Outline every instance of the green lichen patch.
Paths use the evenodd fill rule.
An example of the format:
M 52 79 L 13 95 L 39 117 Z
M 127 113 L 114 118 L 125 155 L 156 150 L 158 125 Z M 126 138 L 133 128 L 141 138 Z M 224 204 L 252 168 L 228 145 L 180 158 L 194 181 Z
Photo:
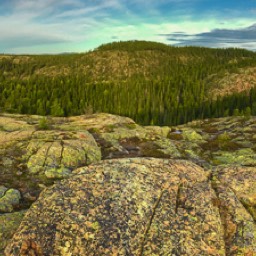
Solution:
M 6 213 L 11 212 L 13 211 L 15 206 L 18 205 L 21 198 L 21 195 L 19 191 L 15 189 L 8 189 L 3 186 L 0 186 L 0 213 Z
M 6 246 L 9 240 L 10 240 L 20 224 L 21 221 L 25 214 L 25 211 L 19 211 L 21 212 L 8 213 L 4 214 L 0 214 L 0 255 L 4 255 L 4 249 Z
M 74 176 L 58 183 L 43 192 L 37 202 L 33 204 L 13 238 L 7 247 L 5 253 L 10 256 L 22 254 L 24 248 L 28 248 L 35 253 L 45 255 L 156 255 L 221 255 L 225 255 L 225 245 L 223 239 L 224 234 L 219 215 L 219 209 L 211 202 L 216 198 L 203 169 L 191 163 L 184 161 L 167 160 L 150 158 L 125 159 L 109 160 L 73 171 Z
M 240 149 L 233 152 L 223 151 L 219 151 L 213 154 L 213 164 L 217 165 L 222 164 L 238 164 L 250 166 L 256 166 L 256 153 L 251 149 L 247 149 L 249 148 L 245 149 Z

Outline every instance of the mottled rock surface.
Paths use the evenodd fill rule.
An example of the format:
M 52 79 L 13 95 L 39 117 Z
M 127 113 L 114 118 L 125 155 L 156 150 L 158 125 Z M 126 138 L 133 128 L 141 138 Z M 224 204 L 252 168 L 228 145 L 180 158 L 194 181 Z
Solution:
M 87 165 L 101 160 L 101 151 L 92 135 L 87 130 L 79 131 L 65 131 L 52 127 L 48 130 L 40 130 L 39 124 L 42 117 L 33 116 L 29 117 L 23 116 L 17 116 L 13 117 L 0 117 L 0 123 L 2 130 L 0 133 L 0 185 L 17 189 L 21 192 L 23 200 L 22 201 L 23 206 L 25 207 L 35 200 L 42 189 L 46 186 L 53 184 L 54 180 L 65 178 L 71 175 L 72 171 L 78 167 Z M 56 119 L 53 123 L 56 125 L 60 120 Z
M 39 255 L 183 255 L 254 255 L 256 251 L 256 225 L 252 210 L 248 210 L 247 204 L 251 207 L 255 206 L 255 168 L 225 169 L 216 170 L 213 178 L 199 166 L 183 160 L 169 160 L 149 158 L 113 159 L 75 170 L 74 176 L 57 184 L 43 192 L 37 202 L 33 204 L 6 250 L 6 255 L 26 255 L 33 252 Z M 232 178 L 232 182 L 228 181 L 232 173 L 237 173 Z M 239 186 L 243 181 L 247 186 Z
M 19 202 L 21 198 L 20 192 L 18 190 L 14 189 L 9 189 L 3 186 L 0 186 L 0 213 L 5 213 L 12 212 L 14 207 L 19 204 Z
M 19 226 L 21 221 L 25 214 L 25 211 L 18 211 L 20 212 L 8 213 L 4 214 L 0 214 L 0 255 L 4 255 L 4 249 L 6 246 L 8 242 L 12 237 L 14 233 Z
M 255 137 L 256 129 L 256 117 L 252 117 L 248 118 L 244 117 L 227 117 L 225 118 L 200 120 L 191 122 L 187 124 L 174 127 L 172 127 L 168 136 L 174 143 L 184 158 L 191 160 L 196 163 L 209 169 L 209 165 L 213 166 L 224 165 L 231 165 L 236 164 L 244 166 L 256 166 L 256 135 Z
M 221 222 L 219 209 L 213 202 L 217 200 L 215 193 L 210 184 L 208 177 L 203 169 L 189 162 L 171 160 L 135 158 L 134 159 L 112 160 L 102 162 L 98 164 L 76 170 L 76 175 L 55 185 L 43 192 L 37 202 L 30 208 L 11 242 L 5 251 L 7 255 L 29 255 L 30 251 L 34 251 L 35 255 L 210 255 L 225 255 L 224 231 Z
M 0 256 L 8 241 L 15 232 L 24 214 L 21 210 L 29 208 L 37 199 L 41 191 L 45 190 L 38 200 L 28 212 L 9 248 L 22 248 L 22 255 L 29 255 L 28 251 L 43 255 L 42 249 L 52 248 L 56 255 L 84 255 L 85 250 L 99 250 L 95 255 L 118 255 L 117 251 L 119 247 L 123 255 L 162 255 L 255 255 L 256 187 L 255 181 L 256 157 L 256 117 L 234 117 L 200 120 L 175 127 L 140 126 L 129 118 L 100 113 L 91 115 L 62 118 L 47 117 L 44 121 L 41 116 L 33 116 L 1 114 L 0 119 L 0 228 Z M 72 230 L 73 237 L 69 235 L 68 229 Z M 86 255 L 93 255 L 92 251 L 88 251 Z M 83 241 L 91 241 L 86 246 Z M 82 169 L 76 168 L 90 165 Z M 57 238 L 52 238 L 55 233 Z
M 227 167 L 221 167 L 217 168 L 216 172 L 218 180 L 225 186 L 230 188 L 244 207 L 246 208 L 248 212 L 256 223 L 256 167 L 252 167 L 230 166 Z

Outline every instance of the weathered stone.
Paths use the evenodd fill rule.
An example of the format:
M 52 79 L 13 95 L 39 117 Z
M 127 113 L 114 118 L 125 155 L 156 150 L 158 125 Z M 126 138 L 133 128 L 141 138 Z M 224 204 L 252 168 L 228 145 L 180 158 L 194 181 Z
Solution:
M 4 214 L 0 214 L 0 255 L 4 255 L 4 248 L 6 247 L 7 243 L 12 237 L 19 225 L 21 221 L 25 214 L 25 211 L 19 211 L 21 212 L 8 213 Z
M 104 161 L 98 164 L 76 170 L 72 178 L 64 180 L 43 192 L 37 202 L 33 204 L 5 251 L 6 255 L 26 255 L 29 250 L 41 255 L 139 255 L 225 255 L 225 245 L 223 239 L 224 233 L 219 214 L 219 209 L 212 202 L 217 199 L 205 173 L 200 167 L 185 161 L 177 161 L 171 160 L 134 158 L 130 159 Z
M 189 141 L 199 141 L 203 140 L 202 136 L 195 131 L 195 130 L 186 129 L 182 131 L 182 134 L 184 138 L 185 139 Z
M 166 138 L 170 132 L 171 128 L 166 126 L 145 126 L 145 128 L 149 133 L 161 135 L 159 136 L 164 137 Z
M 0 117 L 0 123 L 5 127 L 3 131 L 0 131 L 0 185 L 17 189 L 22 193 L 23 199 L 19 208 L 24 209 L 28 207 L 37 197 L 42 189 L 39 184 L 47 186 L 53 184 L 53 180 L 66 178 L 70 175 L 72 171 L 78 167 L 87 165 L 101 160 L 101 151 L 92 135 L 87 131 L 68 131 L 52 130 L 42 131 L 36 130 L 41 117 L 35 116 L 31 116 L 13 115 L 15 116 Z M 0 210 L 9 212 L 12 209 L 3 204 Z M 6 124 L 15 125 L 16 128 L 7 130 Z M 57 117 L 50 123 L 56 123 L 60 121 Z
M 105 129 L 108 127 L 112 127 L 125 126 L 128 128 L 132 127 L 132 126 L 136 125 L 134 121 L 130 118 L 106 113 L 96 113 L 98 114 L 80 116 L 76 116 L 63 119 L 62 117 L 60 120 L 61 124 L 56 125 L 56 127 L 53 123 L 53 127 L 55 127 L 58 129 L 71 131 L 88 130 L 92 129 L 95 131 L 100 131 Z
M 21 198 L 20 192 L 18 190 L 14 189 L 7 189 L 6 187 L 2 186 L 0 186 L 0 213 L 5 213 L 12 212 L 14 206 L 18 205 Z
M 218 167 L 217 172 L 218 178 L 223 185 L 230 187 L 235 194 L 238 199 L 251 215 L 256 223 L 256 167 L 228 166 L 230 167 Z
M 93 137 L 87 131 L 74 133 L 72 132 L 65 132 L 47 131 L 45 132 L 38 132 L 34 133 L 26 148 L 26 152 L 23 156 L 23 160 L 27 162 L 27 166 L 30 173 L 34 175 L 39 174 L 45 174 L 46 178 L 54 179 L 54 177 L 59 178 L 63 178 L 68 176 L 72 170 L 80 166 L 87 165 L 100 160 L 101 156 L 100 150 L 97 145 Z
M 64 167 L 62 168 L 51 168 L 50 170 L 50 168 L 45 171 L 45 176 L 49 179 L 61 179 L 69 177 L 71 174 L 72 173 L 70 169 Z
M 13 205 L 0 204 L 7 211 L 26 209 L 36 200 L 40 192 L 60 179 L 68 179 L 46 190 L 30 210 L 27 218 L 13 239 L 13 245 L 21 253 L 13 255 L 44 255 L 44 248 L 51 248 L 54 255 L 88 255 L 85 241 L 97 255 L 130 255 L 131 251 L 135 255 L 222 255 L 256 255 L 255 242 L 255 214 L 255 180 L 256 148 L 255 144 L 256 118 L 233 117 L 195 121 L 176 127 L 144 127 L 136 124 L 131 119 L 107 114 L 94 115 L 65 118 L 48 118 L 49 124 L 47 131 L 38 131 L 41 116 L 5 115 L 0 117 L 0 201 L 6 196 L 7 188 L 16 189 L 22 193 L 22 200 Z M 103 158 L 129 158 L 105 161 L 74 171 L 78 167 L 97 162 L 101 159 L 101 151 Z M 184 158 L 203 166 L 204 170 L 193 164 L 187 162 L 170 160 L 170 158 Z M 161 158 L 157 159 L 131 158 L 147 156 Z M 212 165 L 226 165 L 212 170 Z M 0 218 L 0 226 L 4 214 Z M 166 189 L 164 184 L 170 184 Z
M 246 148 L 248 149 L 240 149 L 236 151 L 232 152 L 223 151 L 219 151 L 213 154 L 213 162 L 215 165 L 222 164 L 238 164 L 252 166 L 256 166 L 256 154 L 252 149 Z
M 225 242 L 225 251 L 226 255 L 254 255 L 256 252 L 256 225 L 254 220 L 251 215 L 244 206 L 238 199 L 235 191 L 230 187 L 225 184 L 220 183 L 216 182 L 214 186 L 217 197 L 213 204 L 219 207 L 220 216 L 222 225 L 224 230 L 224 234 L 223 238 Z

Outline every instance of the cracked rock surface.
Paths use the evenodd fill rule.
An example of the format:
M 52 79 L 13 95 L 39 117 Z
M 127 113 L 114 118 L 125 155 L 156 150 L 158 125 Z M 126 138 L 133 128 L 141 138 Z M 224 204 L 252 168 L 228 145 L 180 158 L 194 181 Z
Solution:
M 187 124 L 175 127 L 140 126 L 129 118 L 100 113 L 91 115 L 65 118 L 47 118 L 43 131 L 40 125 L 42 117 L 4 114 L 0 117 L 0 255 L 4 255 L 4 249 L 9 242 L 5 255 L 127 255 L 206 255 L 249 256 L 256 255 L 256 164 L 256 118 L 233 117 L 193 121 Z
M 37 196 L 44 187 L 52 184 L 56 180 L 66 178 L 70 176 L 73 170 L 81 166 L 84 166 L 101 160 L 101 151 L 91 134 L 86 131 L 69 131 L 51 130 L 43 131 L 37 130 L 31 125 L 28 127 L 24 125 L 19 128 L 26 127 L 26 131 L 12 131 L 10 128 L 12 122 L 8 121 L 8 130 L 1 131 L 0 142 L 0 185 L 10 188 L 18 189 L 22 195 L 21 208 L 27 207 L 31 202 L 36 200 Z M 4 206 L 0 206 L 0 213 L 1 209 Z
M 254 255 L 256 251 L 256 225 L 252 215 L 240 200 L 241 196 L 251 198 L 251 192 L 246 188 L 239 194 L 230 186 L 210 178 L 202 168 L 190 162 L 179 160 L 173 160 L 149 158 L 135 158 L 131 159 L 108 160 L 76 170 L 73 177 L 62 181 L 43 192 L 27 213 L 11 242 L 6 249 L 6 255 L 57 255 Z M 241 169 L 238 175 L 233 178 L 239 183 L 243 178 L 251 182 L 249 176 L 256 171 L 251 169 L 245 171 Z M 217 175 L 220 180 L 225 178 L 225 170 L 220 170 Z
M 70 179 L 64 180 L 43 192 L 27 213 L 11 242 L 5 251 L 6 255 L 32 255 L 32 250 L 37 255 L 210 255 L 225 255 L 224 233 L 219 213 L 219 209 L 213 202 L 216 196 L 203 169 L 187 161 L 135 158 L 134 159 L 108 160 L 88 167 L 77 169 L 74 176 Z

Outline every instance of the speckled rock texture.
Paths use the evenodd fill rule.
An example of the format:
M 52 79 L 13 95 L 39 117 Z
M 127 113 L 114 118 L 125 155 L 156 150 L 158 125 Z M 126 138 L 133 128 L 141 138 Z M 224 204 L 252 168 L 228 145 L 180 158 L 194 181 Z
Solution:
M 4 255 L 4 251 L 3 251 L 6 246 L 8 242 L 12 237 L 14 233 L 19 226 L 21 221 L 23 218 L 25 214 L 25 211 L 19 211 L 17 212 L 1 214 L 0 215 L 0 255 Z
M 256 117 L 235 117 L 201 120 L 175 127 L 140 126 L 129 118 L 101 113 L 92 115 L 63 118 L 1 114 L 0 119 L 0 228 L 0 255 L 4 255 L 4 249 L 9 242 L 5 255 L 149 255 L 208 255 L 247 256 L 256 255 L 255 229 L 256 217 Z M 24 210 L 28 210 L 24 219 Z
M 186 161 L 145 158 L 110 160 L 75 170 L 73 177 L 62 181 L 43 192 L 27 213 L 15 235 L 5 251 L 6 255 L 40 255 L 253 255 L 256 251 L 256 226 L 252 216 L 238 199 L 232 188 L 216 181 L 214 186 L 206 172 L 200 167 Z M 217 176 L 221 179 L 222 171 Z

